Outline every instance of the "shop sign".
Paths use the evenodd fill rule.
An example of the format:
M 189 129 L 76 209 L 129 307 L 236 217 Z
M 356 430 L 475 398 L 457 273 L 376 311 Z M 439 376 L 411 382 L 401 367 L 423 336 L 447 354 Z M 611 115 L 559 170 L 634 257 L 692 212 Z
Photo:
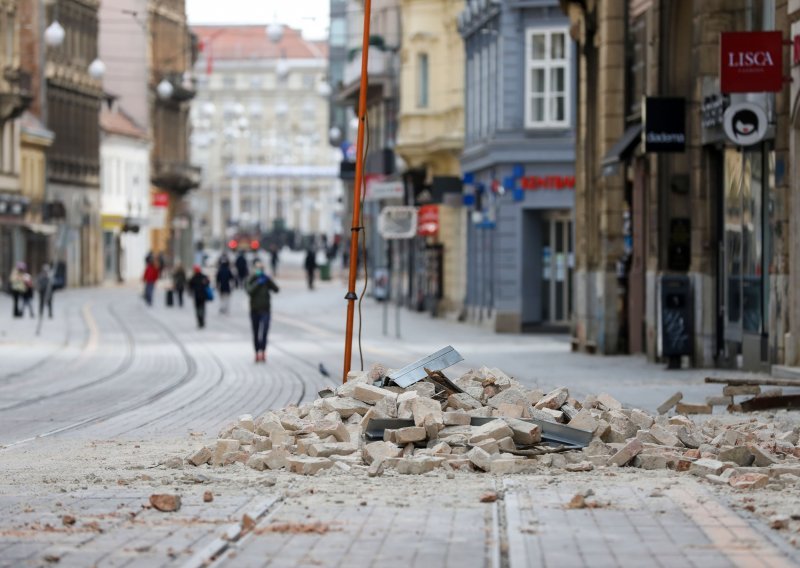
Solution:
M 161 207 L 165 208 L 169 206 L 169 194 L 165 192 L 161 192 L 152 194 L 151 205 L 154 207 Z
M 762 141 L 767 132 L 768 124 L 768 118 L 763 108 L 753 102 L 742 102 L 730 106 L 725 112 L 723 119 L 723 127 L 727 137 L 734 143 L 740 146 L 750 146 Z
M 376 175 L 366 177 L 366 186 L 365 201 L 377 201 L 387 199 L 403 199 L 404 195 L 404 186 L 402 180 L 388 180 L 382 175 Z
M 411 206 L 395 206 L 393 207 L 384 207 L 381 212 L 378 218 L 378 229 L 381 236 L 385 239 L 410 239 L 414 237 L 417 232 L 417 211 L 415 207 Z
M 782 61 L 783 37 L 781 31 L 768 31 L 766 32 L 722 32 L 720 40 L 720 84 L 722 93 L 774 92 L 781 91 L 783 84 Z
M 424 205 L 418 208 L 418 217 L 417 221 L 418 225 L 417 230 L 418 235 L 423 236 L 433 236 L 437 234 L 439 229 L 439 210 L 437 205 Z
M 793 39 L 793 65 L 800 65 L 800 35 L 796 35 Z
M 575 176 L 526 176 L 520 178 L 520 187 L 525 190 L 562 190 L 575 188 Z
M 643 129 L 645 144 L 645 152 L 653 153 L 684 152 L 686 143 L 685 110 L 685 99 L 681 97 L 647 97 L 644 104 Z
M 169 203 L 169 194 L 165 192 L 161 192 L 152 194 L 149 221 L 149 226 L 154 229 L 161 229 L 166 228 L 167 220 L 167 210 Z

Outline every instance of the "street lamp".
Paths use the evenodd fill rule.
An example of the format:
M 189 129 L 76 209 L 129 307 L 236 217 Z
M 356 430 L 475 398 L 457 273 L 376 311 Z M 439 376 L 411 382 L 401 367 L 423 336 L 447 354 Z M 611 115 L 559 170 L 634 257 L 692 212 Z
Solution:
M 106 66 L 99 58 L 95 58 L 91 63 L 88 68 L 89 75 L 94 79 L 98 80 L 102 79 L 106 70 Z
M 58 47 L 63 43 L 66 35 L 64 29 L 57 20 L 54 20 L 47 28 L 44 33 L 44 40 L 47 45 L 53 47 Z
M 171 98 L 174 92 L 174 88 L 171 82 L 165 78 L 158 84 L 156 88 L 158 96 L 163 100 L 167 100 Z
M 281 41 L 284 33 L 284 26 L 276 22 L 273 22 L 268 25 L 265 30 L 268 37 L 273 43 L 277 43 Z

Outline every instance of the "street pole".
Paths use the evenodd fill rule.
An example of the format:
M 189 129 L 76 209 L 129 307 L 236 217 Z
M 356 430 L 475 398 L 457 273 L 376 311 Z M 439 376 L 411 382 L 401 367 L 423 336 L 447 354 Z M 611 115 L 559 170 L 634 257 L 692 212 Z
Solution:
M 363 228 L 361 224 L 361 197 L 363 180 L 364 160 L 364 144 L 366 105 L 368 81 L 368 58 L 370 23 L 371 7 L 371 0 L 364 0 L 364 21 L 363 26 L 361 71 L 358 112 L 358 131 L 357 135 L 355 181 L 353 191 L 353 207 L 351 227 L 350 259 L 348 285 L 348 291 L 345 297 L 348 303 L 347 310 L 343 373 L 342 381 L 346 383 L 348 374 L 351 368 L 353 325 L 355 302 L 358 298 L 355 291 L 358 262 L 358 251 L 359 233 Z M 365 278 L 367 267 L 365 266 Z

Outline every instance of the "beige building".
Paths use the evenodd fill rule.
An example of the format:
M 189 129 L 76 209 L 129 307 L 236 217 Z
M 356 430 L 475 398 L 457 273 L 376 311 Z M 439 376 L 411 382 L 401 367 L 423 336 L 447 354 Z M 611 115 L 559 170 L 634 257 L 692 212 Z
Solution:
M 400 60 L 400 99 L 399 128 L 396 151 L 405 161 L 409 171 L 418 173 L 417 177 L 430 189 L 428 195 L 436 196 L 438 184 L 460 188 L 461 169 L 460 160 L 464 139 L 464 45 L 455 22 L 464 5 L 460 0 L 402 0 L 400 4 L 402 24 Z M 466 286 L 466 219 L 459 192 L 451 192 L 455 203 L 437 203 L 439 211 L 439 233 L 427 239 L 442 246 L 442 284 L 440 310 L 449 312 L 463 309 Z
M 646 353 L 650 360 L 676 360 L 685 354 L 693 366 L 720 366 L 769 371 L 770 366 L 797 364 L 797 301 L 796 271 L 788 262 L 797 254 L 797 214 L 789 215 L 797 201 L 790 190 L 796 182 L 790 150 L 790 84 L 766 94 L 758 83 L 746 92 L 722 93 L 720 72 L 721 32 L 779 31 L 789 38 L 788 8 L 796 2 L 734 0 L 727 2 L 642 0 L 585 2 L 561 0 L 570 18 L 572 35 L 579 45 L 579 85 L 576 180 L 576 254 L 574 344 L 577 349 L 602 353 Z M 764 132 L 756 142 L 734 142 L 725 132 L 726 110 L 745 103 L 757 106 L 766 116 Z M 668 129 L 670 140 L 680 139 L 686 148 L 668 150 L 658 145 Z M 778 44 L 783 53 L 783 76 L 790 74 L 791 50 Z M 651 127 L 663 112 L 673 117 L 670 124 Z
M 325 43 L 305 40 L 298 30 L 283 26 L 279 37 L 269 38 L 265 26 L 198 26 L 193 28 L 202 46 L 202 53 L 196 64 L 198 94 L 192 106 L 192 155 L 195 162 L 203 165 L 201 189 L 193 201 L 193 209 L 200 222 L 201 234 L 205 242 L 217 247 L 237 234 L 252 235 L 286 229 L 304 236 L 336 233 L 341 223 L 341 183 L 338 179 L 337 151 L 328 144 L 328 118 L 327 47 Z

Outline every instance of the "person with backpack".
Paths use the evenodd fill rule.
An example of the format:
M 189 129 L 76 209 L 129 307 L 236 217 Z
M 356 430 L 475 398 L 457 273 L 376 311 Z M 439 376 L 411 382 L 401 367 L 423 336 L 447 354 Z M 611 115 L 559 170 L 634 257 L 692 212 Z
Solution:
M 213 293 L 210 288 L 210 280 L 203 272 L 199 265 L 193 266 L 193 274 L 188 283 L 188 287 L 192 294 L 194 301 L 198 329 L 205 328 L 206 302 L 213 299 Z
M 266 355 L 267 339 L 271 317 L 271 292 L 279 293 L 279 288 L 275 283 L 264 271 L 263 265 L 259 260 L 254 265 L 254 273 L 246 282 L 245 287 L 250 299 L 250 313 L 255 353 L 255 362 L 266 363 Z

